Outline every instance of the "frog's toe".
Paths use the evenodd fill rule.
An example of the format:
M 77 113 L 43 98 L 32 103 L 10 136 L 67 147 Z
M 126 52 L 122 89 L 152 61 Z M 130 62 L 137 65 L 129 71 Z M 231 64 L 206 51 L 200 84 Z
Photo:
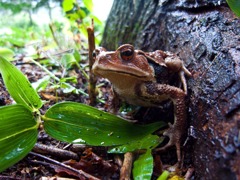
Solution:
M 165 151 L 170 147 L 175 145 L 176 149 L 177 157 L 179 163 L 181 160 L 181 154 L 180 141 L 180 137 L 181 137 L 177 132 L 179 131 L 174 130 L 173 125 L 168 126 L 171 127 L 163 133 L 164 136 L 168 136 L 169 137 L 169 141 L 168 142 L 165 146 L 158 148 L 155 149 L 155 151 Z

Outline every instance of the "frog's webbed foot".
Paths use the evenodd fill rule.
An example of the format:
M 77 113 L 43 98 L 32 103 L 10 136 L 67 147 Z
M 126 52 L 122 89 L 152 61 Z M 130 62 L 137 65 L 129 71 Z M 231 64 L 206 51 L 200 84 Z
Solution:
M 164 146 L 159 148 L 156 148 L 155 151 L 165 151 L 170 147 L 174 146 L 175 144 L 177 156 L 178 162 L 178 164 L 181 160 L 181 150 L 180 146 L 182 131 L 170 123 L 169 122 L 169 127 L 163 134 L 164 136 L 168 136 L 169 138 L 169 139 L 168 143 Z

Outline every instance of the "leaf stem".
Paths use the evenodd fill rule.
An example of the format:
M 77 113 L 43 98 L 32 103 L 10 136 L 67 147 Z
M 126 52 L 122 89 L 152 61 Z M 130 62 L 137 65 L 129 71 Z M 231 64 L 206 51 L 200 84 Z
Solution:
M 57 77 L 45 67 L 43 66 L 38 62 L 31 58 L 30 57 L 30 61 L 31 61 L 36 65 L 38 66 L 46 72 L 49 76 L 55 80 L 55 81 L 60 82 L 60 80 L 58 77 Z M 82 90 L 81 89 L 77 89 L 71 85 L 67 83 L 63 82 L 61 82 L 63 84 L 69 88 L 74 89 L 78 90 L 76 91 L 86 96 L 87 96 L 89 95 Z

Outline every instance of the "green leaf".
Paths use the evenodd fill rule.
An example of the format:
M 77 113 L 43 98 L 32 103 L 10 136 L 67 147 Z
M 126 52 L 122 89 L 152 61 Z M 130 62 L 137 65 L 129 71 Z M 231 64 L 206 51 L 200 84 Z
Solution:
M 0 107 L 0 172 L 11 166 L 20 160 L 28 154 L 28 153 L 33 147 L 36 142 L 37 138 L 38 130 L 37 132 L 38 127 L 38 123 L 34 119 L 33 114 L 28 109 L 21 105 L 13 105 L 9 106 Z
M 125 144 L 132 141 L 137 141 L 160 128 L 162 124 L 161 122 L 143 126 L 134 124 L 126 121 L 121 118 L 86 105 L 72 102 L 63 102 L 65 103 L 60 103 L 53 106 L 48 110 L 43 118 L 44 122 L 44 127 L 47 133 L 54 138 L 61 141 L 65 141 L 71 143 L 75 143 L 86 144 L 96 146 L 109 146 L 120 145 Z
M 44 77 L 40 79 L 36 82 L 32 83 L 32 87 L 38 92 L 38 91 L 45 90 L 47 86 L 50 82 L 50 76 L 44 76 Z
M 40 98 L 36 92 L 32 87 L 30 83 L 26 77 L 22 74 L 22 72 L 4 58 L 0 56 L 0 74 L 1 72 L 6 88 L 7 86 L 8 91 L 15 101 L 19 104 L 21 104 L 25 106 L 32 111 L 36 111 L 38 109 L 42 106 L 42 102 Z
M 227 0 L 227 2 L 233 12 L 239 17 L 240 17 L 240 1 L 238 0 Z
M 81 55 L 78 50 L 75 49 L 73 54 L 75 59 L 78 63 L 81 61 Z
M 75 58 L 73 54 L 69 53 L 67 53 L 63 55 L 61 59 L 61 64 L 67 69 L 71 68 L 72 66 L 78 64 L 78 63 Z
M 156 135 L 148 134 L 148 135 L 138 141 L 131 142 L 121 146 L 115 147 L 108 151 L 110 153 L 120 153 L 133 152 L 137 150 L 144 149 L 152 149 L 159 145 L 163 140 L 162 136 L 161 138 Z
M 83 0 L 84 5 L 91 13 L 93 10 L 93 4 L 92 0 Z
M 135 159 L 133 170 L 133 176 L 134 180 L 142 180 L 142 179 L 146 180 L 150 180 L 152 175 L 153 169 L 153 159 L 150 148 L 144 154 L 140 155 L 138 159 L 136 161 Z
M 74 3 L 76 3 L 76 0 L 64 0 L 62 4 L 63 8 L 65 12 L 72 10 L 74 6 Z
M 77 82 L 77 77 L 73 76 L 69 77 L 63 78 L 60 79 L 60 83 L 67 82 L 71 82 L 76 84 Z
M 78 20 L 80 18 L 81 19 L 85 19 L 83 18 L 87 17 L 87 15 L 85 11 L 81 9 L 80 9 L 74 13 L 77 15 L 78 15 Z
M 169 172 L 165 170 L 165 172 L 164 170 L 160 176 L 159 176 L 157 180 L 167 180 L 170 173 Z M 180 179 L 179 178 L 179 180 L 180 180 Z
M 14 52 L 11 50 L 7 48 L 0 48 L 0 56 L 1 56 L 8 60 L 8 61 L 12 61 L 13 60 Z

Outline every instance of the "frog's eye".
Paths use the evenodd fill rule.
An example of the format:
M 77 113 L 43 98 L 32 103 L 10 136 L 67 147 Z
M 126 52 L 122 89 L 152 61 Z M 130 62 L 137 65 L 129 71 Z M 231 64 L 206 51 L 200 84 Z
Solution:
M 122 59 L 127 61 L 132 59 L 134 55 L 134 50 L 130 48 L 125 48 L 127 49 L 123 49 L 120 51 L 120 55 Z

